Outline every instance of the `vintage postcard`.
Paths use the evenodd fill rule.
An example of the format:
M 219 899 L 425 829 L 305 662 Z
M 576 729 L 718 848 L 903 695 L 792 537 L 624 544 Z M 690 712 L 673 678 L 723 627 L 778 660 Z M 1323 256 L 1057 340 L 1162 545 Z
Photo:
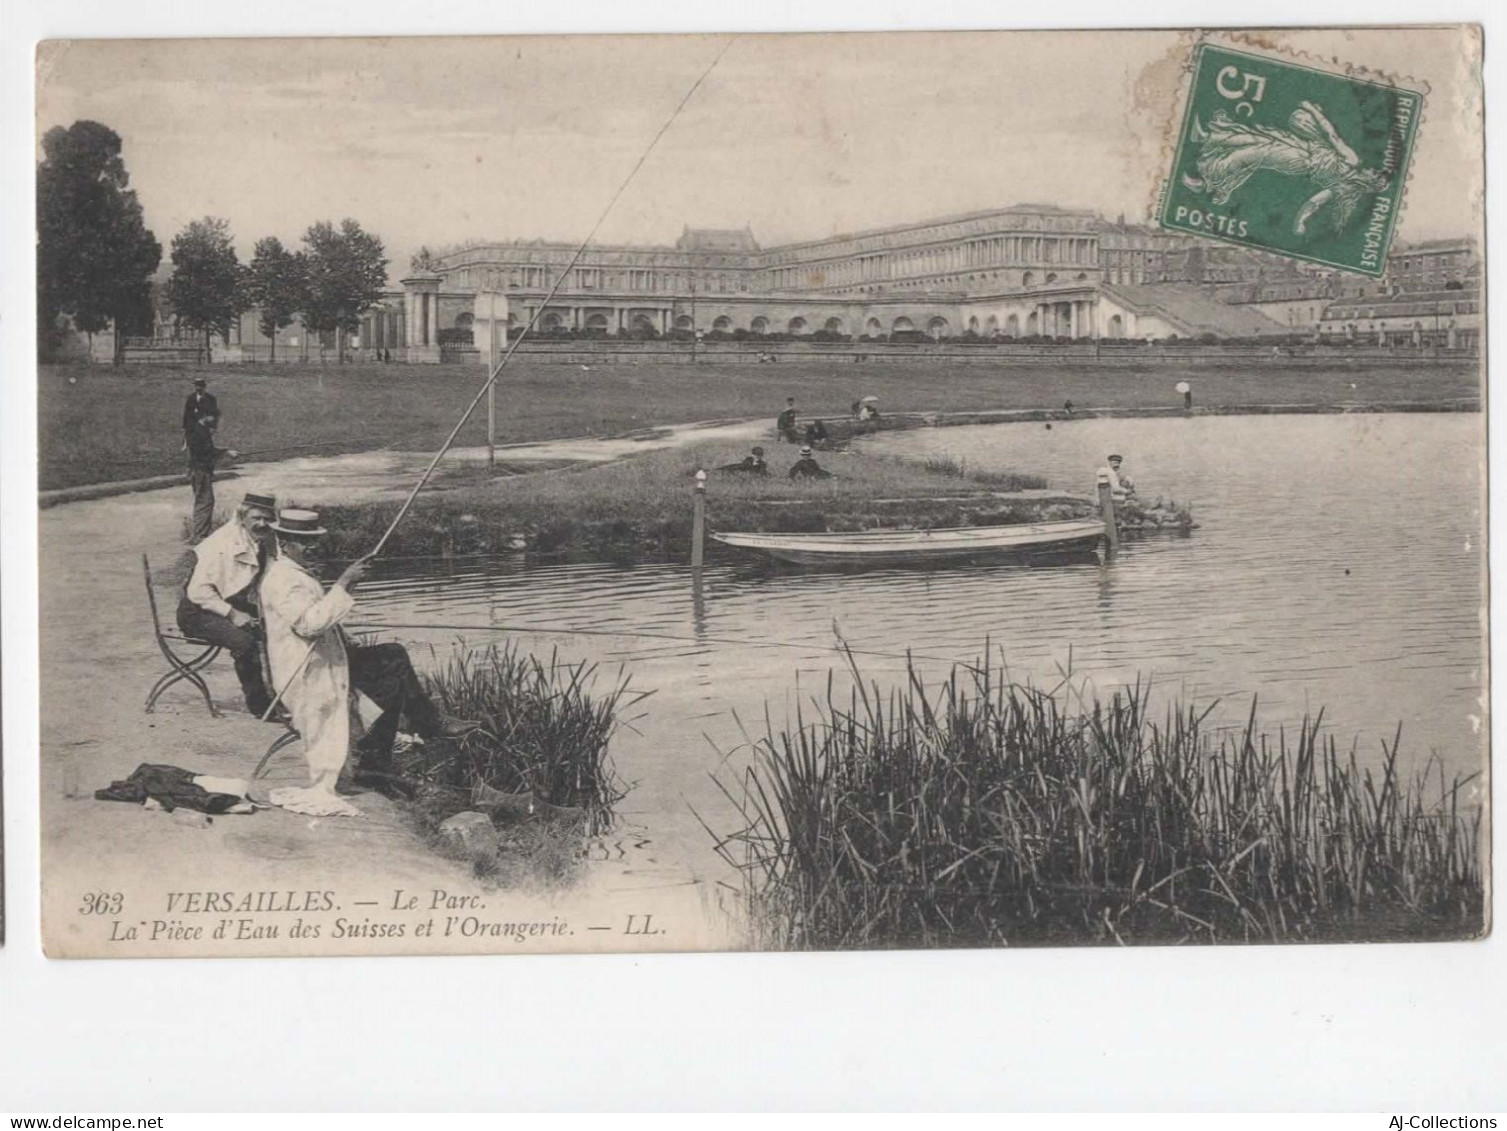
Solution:
M 37 52 L 42 909 L 46 953 L 57 958 L 900 948 L 1470 940 L 1490 931 L 1482 36 L 1473 26 L 1343 29 L 44 42 Z

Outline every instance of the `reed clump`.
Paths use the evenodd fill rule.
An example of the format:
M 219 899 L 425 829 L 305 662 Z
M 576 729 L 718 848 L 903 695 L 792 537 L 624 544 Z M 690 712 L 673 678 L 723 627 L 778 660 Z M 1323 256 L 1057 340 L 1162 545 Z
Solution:
M 421 827 L 432 834 L 450 816 L 472 810 L 491 814 L 502 842 L 497 859 L 477 860 L 478 871 L 491 875 L 561 880 L 583 856 L 585 839 L 608 831 L 614 820 L 614 806 L 629 790 L 616 773 L 609 755 L 609 743 L 628 710 L 645 696 L 631 688 L 627 675 L 603 684 L 595 665 L 566 663 L 553 652 L 547 660 L 518 651 L 512 643 L 454 652 L 427 681 L 435 702 L 446 714 L 479 722 L 478 728 L 459 738 L 410 747 L 398 755 L 396 773 L 416 791 L 411 803 Z
M 1204 730 L 1207 711 L 1171 706 L 1160 723 L 1148 715 L 1148 689 L 1141 686 L 1090 704 L 1064 686 L 1045 692 L 1010 683 L 987 664 L 955 669 L 934 692 L 911 665 L 906 685 L 887 695 L 858 679 L 848 699 L 839 702 L 831 682 L 817 719 L 767 734 L 739 787 L 723 787 L 742 815 L 743 826 L 718 842 L 719 853 L 743 872 L 754 930 L 770 945 L 805 948 L 1034 944 L 1386 940 L 1465 937 L 1484 930 L 1480 810 L 1461 801 L 1466 779 L 1431 778 L 1429 766 L 1406 782 L 1399 769 L 1400 732 L 1373 769 L 1321 734 L 1321 717 L 1305 718 L 1295 733 L 1258 731 L 1254 706 L 1243 733 L 1217 738 Z

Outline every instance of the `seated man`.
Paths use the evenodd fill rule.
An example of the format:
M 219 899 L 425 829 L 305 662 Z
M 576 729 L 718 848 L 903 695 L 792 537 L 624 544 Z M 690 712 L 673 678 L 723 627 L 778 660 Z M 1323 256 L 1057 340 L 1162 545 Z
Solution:
M 790 469 L 788 475 L 790 479 L 801 478 L 813 478 L 820 479 L 833 478 L 832 474 L 819 466 L 812 456 L 812 450 L 810 446 L 803 446 L 800 451 L 800 458 Z
M 255 585 L 273 549 L 269 525 L 275 516 L 275 498 L 267 495 L 247 493 L 232 519 L 194 546 L 195 565 L 177 609 L 176 621 L 183 634 L 215 643 L 231 653 L 248 712 L 259 716 L 265 712 L 271 699 L 263 677 L 259 647 L 260 638 Z
M 805 442 L 809 445 L 818 445 L 825 444 L 830 437 L 823 421 L 819 419 L 809 424 L 805 431 Z
M 356 645 L 347 642 L 337 623 L 354 605 L 353 589 L 366 572 L 366 558 L 351 564 L 327 593 L 312 572 L 321 557 L 319 542 L 325 533 L 315 511 L 285 510 L 271 529 L 277 536 L 279 556 L 269 565 L 261 587 L 273 676 L 292 714 L 293 725 L 302 734 L 311 772 L 311 790 L 321 795 L 293 798 L 298 804 L 325 805 L 346 759 L 350 730 L 347 697 L 352 687 L 372 700 L 382 712 L 359 745 L 355 782 L 389 792 L 402 786 L 393 775 L 392 750 L 400 720 L 406 716 L 410 728 L 423 738 L 452 737 L 473 730 L 477 724 L 443 717 L 429 697 L 401 644 Z M 298 666 L 307 652 L 310 658 L 301 671 Z
M 759 476 L 767 476 L 768 472 L 764 456 L 765 452 L 762 446 L 754 446 L 750 455 L 744 457 L 740 462 L 721 466 L 716 470 L 724 472 L 752 474 Z

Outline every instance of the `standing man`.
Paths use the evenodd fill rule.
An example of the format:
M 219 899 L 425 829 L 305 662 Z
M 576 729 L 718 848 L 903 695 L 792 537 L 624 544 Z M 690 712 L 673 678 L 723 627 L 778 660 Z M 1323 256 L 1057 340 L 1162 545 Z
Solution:
M 219 457 L 230 453 L 215 447 L 215 433 L 221 416 L 215 396 L 207 392 L 205 379 L 201 377 L 193 380 L 194 390 L 186 400 L 183 413 L 184 449 L 187 453 L 190 483 L 194 498 L 190 541 L 197 544 L 211 534 L 214 512 L 213 473 Z
M 1123 457 L 1118 454 L 1112 454 L 1108 456 L 1108 469 L 1111 491 L 1116 504 L 1123 504 L 1135 495 L 1136 488 L 1128 473 L 1122 470 Z
M 273 496 L 247 493 L 233 518 L 196 545 L 195 565 L 177 610 L 177 624 L 186 635 L 215 643 L 231 653 L 248 712 L 258 717 L 265 713 L 272 699 L 262 676 L 259 613 L 256 603 L 257 583 L 276 547 L 269 527 L 276 517 L 276 504 Z
M 219 459 L 224 456 L 236 457 L 237 452 L 216 447 L 212 430 L 206 427 L 197 427 L 187 431 L 185 439 L 190 483 L 193 495 L 190 542 L 196 544 L 209 537 L 213 526 L 215 503 L 213 485 L 214 470 Z
M 193 379 L 193 391 L 186 399 L 183 412 L 183 428 L 186 438 L 190 431 L 197 428 L 206 428 L 212 432 L 217 428 L 220 417 L 220 411 L 215 397 L 207 391 L 207 382 L 203 377 Z
M 795 397 L 787 397 L 786 408 L 779 415 L 776 421 L 777 433 L 781 439 L 794 443 L 800 443 L 800 438 L 796 432 L 796 418 Z

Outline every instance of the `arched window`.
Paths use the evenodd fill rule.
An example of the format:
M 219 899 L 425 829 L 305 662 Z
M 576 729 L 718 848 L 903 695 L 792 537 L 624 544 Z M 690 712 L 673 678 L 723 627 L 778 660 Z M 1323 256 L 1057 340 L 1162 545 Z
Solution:
M 730 332 L 733 328 L 733 322 L 730 317 L 723 315 L 716 318 L 712 325 L 713 331 L 724 333 Z
M 756 335 L 765 335 L 768 331 L 768 319 L 763 316 L 757 316 L 750 322 L 750 331 Z
M 1124 337 L 1124 323 L 1121 315 L 1117 314 L 1111 316 L 1108 322 L 1108 336 L 1113 339 L 1120 339 Z
M 797 316 L 789 320 L 787 327 L 787 332 L 792 335 L 800 335 L 807 332 L 807 322 L 803 317 Z

